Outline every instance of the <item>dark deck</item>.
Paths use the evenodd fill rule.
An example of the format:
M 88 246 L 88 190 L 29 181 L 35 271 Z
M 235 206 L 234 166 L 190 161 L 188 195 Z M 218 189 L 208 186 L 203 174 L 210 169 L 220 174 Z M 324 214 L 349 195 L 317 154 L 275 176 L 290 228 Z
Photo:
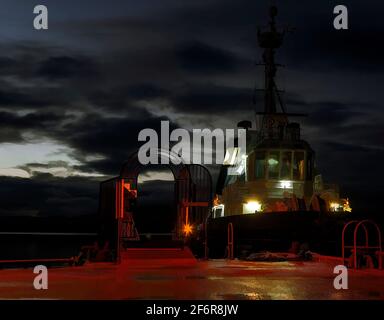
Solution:
M 217 260 L 207 261 L 197 261 L 185 252 L 181 254 L 169 251 L 152 259 L 143 259 L 142 254 L 137 251 L 124 256 L 121 264 L 101 263 L 90 264 L 80 267 L 70 267 L 49 269 L 49 290 L 34 290 L 33 285 L 34 275 L 32 269 L 0 270 L 0 299 L 7 299 L 285 299 L 384 299 L 384 271 L 373 270 L 369 271 L 349 271 L 349 290 L 336 290 L 333 286 L 333 267 L 338 261 L 318 262 L 253 262 Z

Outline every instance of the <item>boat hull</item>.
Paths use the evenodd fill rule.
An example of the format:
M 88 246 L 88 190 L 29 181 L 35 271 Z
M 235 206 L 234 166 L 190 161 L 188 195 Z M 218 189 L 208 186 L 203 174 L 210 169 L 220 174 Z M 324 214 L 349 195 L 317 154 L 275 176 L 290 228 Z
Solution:
M 221 258 L 227 255 L 228 239 L 228 227 L 231 223 L 233 227 L 233 239 L 234 257 L 240 257 L 252 252 L 256 252 L 269 250 L 274 251 L 287 251 L 291 248 L 293 241 L 308 245 L 310 250 L 318 253 L 338 255 L 340 252 L 341 231 L 346 220 L 345 214 L 325 213 L 302 211 L 294 212 L 273 212 L 265 214 L 247 214 L 235 215 L 212 219 L 208 220 L 207 230 L 208 238 L 207 238 L 209 257 L 214 258 Z

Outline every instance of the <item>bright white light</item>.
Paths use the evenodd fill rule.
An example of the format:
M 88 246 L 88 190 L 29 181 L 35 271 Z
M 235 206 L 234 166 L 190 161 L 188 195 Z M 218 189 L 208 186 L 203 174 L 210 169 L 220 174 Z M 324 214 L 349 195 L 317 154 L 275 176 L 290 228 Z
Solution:
M 244 204 L 243 207 L 243 213 L 247 214 L 251 213 L 260 212 L 261 210 L 262 205 L 261 204 L 259 201 L 251 201 L 249 202 Z
M 280 181 L 280 187 L 284 189 L 292 189 L 292 182 L 290 181 L 286 181 L 282 180 L 284 181 Z
M 334 211 L 335 212 L 339 210 L 341 206 L 339 203 L 333 202 L 331 204 L 330 202 L 330 207 L 331 211 Z
M 279 162 L 276 160 L 272 158 L 271 158 L 269 159 L 268 160 L 268 164 L 272 166 L 275 165 L 277 165 Z

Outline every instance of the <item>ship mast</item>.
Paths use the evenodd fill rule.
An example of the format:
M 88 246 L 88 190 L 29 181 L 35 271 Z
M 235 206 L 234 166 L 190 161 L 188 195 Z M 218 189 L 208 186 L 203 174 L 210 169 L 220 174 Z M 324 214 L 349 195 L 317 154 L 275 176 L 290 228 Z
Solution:
M 262 54 L 263 60 L 265 81 L 264 88 L 264 112 L 258 112 L 256 113 L 263 116 L 261 134 L 263 136 L 273 137 L 275 132 L 279 127 L 283 127 L 288 124 L 288 120 L 275 80 L 278 65 L 275 61 L 275 53 L 276 49 L 280 48 L 283 42 L 284 32 L 277 32 L 276 23 L 275 19 L 277 15 L 277 9 L 275 6 L 271 6 L 269 14 L 270 13 L 269 30 L 265 31 L 261 31 L 258 27 L 258 42 L 260 47 L 264 49 L 263 56 Z M 281 112 L 277 112 L 277 105 L 281 107 Z

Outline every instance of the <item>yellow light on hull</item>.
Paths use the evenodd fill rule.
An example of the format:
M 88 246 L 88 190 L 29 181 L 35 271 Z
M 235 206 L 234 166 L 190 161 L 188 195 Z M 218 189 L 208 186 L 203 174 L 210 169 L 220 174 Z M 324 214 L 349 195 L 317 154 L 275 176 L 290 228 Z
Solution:
M 331 202 L 329 206 L 330 206 L 331 211 L 335 212 L 338 211 L 339 211 L 340 207 L 341 207 L 339 203 L 335 202 Z
M 249 201 L 243 205 L 243 213 L 245 214 L 249 214 L 262 211 L 262 204 L 258 201 Z
M 344 200 L 343 207 L 343 211 L 346 212 L 352 212 L 352 208 L 351 208 L 349 203 L 349 199 L 348 198 Z

